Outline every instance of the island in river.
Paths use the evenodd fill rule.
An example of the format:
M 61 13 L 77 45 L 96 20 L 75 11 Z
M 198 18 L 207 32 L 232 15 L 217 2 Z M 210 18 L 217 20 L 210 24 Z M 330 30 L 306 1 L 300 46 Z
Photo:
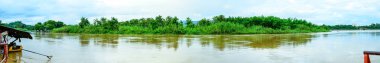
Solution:
M 49 31 L 57 33 L 79 33 L 102 34 L 272 34 L 293 33 L 297 33 L 320 32 L 325 32 L 330 31 L 326 26 L 318 25 L 314 24 L 302 19 L 290 18 L 283 18 L 272 16 L 264 16 L 242 17 L 225 17 L 224 15 L 220 15 L 212 18 L 213 19 L 208 19 L 204 18 L 198 21 L 194 21 L 190 18 L 186 18 L 186 20 L 179 20 L 179 18 L 169 16 L 165 17 L 161 16 L 157 16 L 154 18 L 148 18 L 132 19 L 124 21 L 120 21 L 116 18 L 113 17 L 109 19 L 106 18 L 94 19 L 91 24 L 89 19 L 84 17 L 81 18 L 79 23 L 75 25 L 67 25 L 60 21 L 53 20 L 49 20 L 43 23 L 38 23 L 33 26 L 19 25 L 22 21 L 17 21 L 8 25 L 10 27 L 18 29 L 26 28 L 27 29 L 35 30 L 38 32 L 44 31 L 43 32 Z

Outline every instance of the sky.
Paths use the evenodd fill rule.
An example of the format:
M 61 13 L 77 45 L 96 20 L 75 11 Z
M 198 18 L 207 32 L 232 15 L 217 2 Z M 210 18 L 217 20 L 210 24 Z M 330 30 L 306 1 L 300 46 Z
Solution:
M 373 23 L 380 23 L 380 0 L 0 0 L 0 20 L 7 23 L 15 21 L 21 21 L 27 24 L 34 24 L 38 22 L 43 22 L 49 20 L 58 20 L 66 23 L 67 24 L 78 24 L 81 17 L 87 17 L 92 20 L 93 19 L 103 17 L 115 17 L 122 21 L 123 21 L 135 18 L 143 18 L 154 17 L 159 15 L 166 16 L 176 16 L 183 20 L 188 16 L 194 20 L 199 20 L 203 18 L 211 18 L 216 15 L 235 16 L 249 17 L 252 16 L 277 16 L 283 18 L 295 18 L 304 19 L 310 22 L 317 24 L 337 25 L 338 24 L 367 25 Z

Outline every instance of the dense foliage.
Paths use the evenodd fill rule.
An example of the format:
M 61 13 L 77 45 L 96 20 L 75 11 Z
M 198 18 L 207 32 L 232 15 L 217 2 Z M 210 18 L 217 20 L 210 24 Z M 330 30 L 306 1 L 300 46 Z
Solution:
M 252 34 L 275 33 L 294 33 L 317 32 L 322 32 L 332 30 L 356 30 L 360 29 L 364 30 L 369 29 L 380 29 L 380 24 L 378 23 L 373 24 L 369 25 L 360 26 L 348 25 L 324 25 L 320 26 L 313 24 L 301 19 L 289 18 L 285 18 L 287 19 L 271 16 L 264 16 L 242 17 L 227 17 L 220 15 L 212 18 L 213 19 L 208 19 L 204 18 L 198 21 L 194 21 L 187 17 L 184 21 L 180 21 L 177 17 L 173 17 L 169 16 L 165 17 L 161 16 L 157 16 L 153 18 L 148 18 L 132 19 L 125 21 L 119 21 L 118 19 L 114 18 L 109 19 L 105 18 L 95 19 L 92 21 L 88 20 L 88 18 L 82 17 L 77 25 L 67 25 L 60 21 L 53 20 L 49 20 L 45 22 L 39 22 L 34 25 L 26 25 L 20 21 L 16 21 L 8 23 L 3 23 L 0 19 L 0 25 L 25 31 L 31 31 L 33 30 L 37 32 L 48 32 L 50 31 L 62 33 L 90 33 L 101 34 L 105 33 L 120 34 Z
M 360 26 L 348 25 L 341 25 L 327 26 L 329 28 L 333 30 L 359 30 L 360 28 L 360 30 L 375 29 L 380 29 L 380 24 L 379 23 L 375 23 L 375 24 Z
M 154 18 L 149 18 L 131 19 L 127 21 L 120 21 L 117 19 L 112 17 L 111 19 L 106 18 L 94 19 L 93 24 L 90 24 L 88 19 L 83 17 L 78 25 L 71 25 L 65 26 L 58 28 L 54 28 L 52 32 L 69 33 L 93 33 L 100 34 L 104 33 L 121 34 L 246 34 L 269 33 L 296 33 L 317 32 L 321 32 L 330 31 L 324 26 L 319 26 L 306 21 L 301 19 L 289 18 L 285 19 L 277 17 L 271 16 L 264 16 L 242 17 L 227 17 L 220 15 L 212 18 L 213 19 L 208 19 L 204 18 L 199 21 L 192 21 L 189 17 L 185 21 L 181 21 L 176 17 L 166 16 L 168 17 L 157 16 Z
M 52 30 L 56 28 L 59 28 L 65 26 L 65 24 L 63 22 L 59 21 L 51 20 L 49 20 L 43 23 L 39 22 L 36 24 L 35 23 L 35 27 L 34 27 L 36 31 L 47 31 Z
M 27 25 L 23 23 L 21 22 L 23 21 L 18 21 L 7 23 L 2 23 L 1 19 L 0 21 L 0 25 L 3 26 L 4 26 L 8 27 L 13 28 L 24 31 L 29 31 L 34 30 L 39 32 L 40 31 L 48 31 L 53 29 L 58 28 L 65 26 L 65 24 L 64 23 L 60 21 L 50 20 L 47 21 L 42 23 L 40 22 L 39 22 L 33 26 L 34 25 Z
M 4 26 L 8 27 L 13 28 L 24 31 L 31 30 L 34 28 L 33 26 L 29 25 L 27 25 L 21 22 L 22 21 L 17 21 L 13 22 L 6 24 L 8 23 L 2 23 L 1 19 L 0 21 L 0 25 L 3 26 Z

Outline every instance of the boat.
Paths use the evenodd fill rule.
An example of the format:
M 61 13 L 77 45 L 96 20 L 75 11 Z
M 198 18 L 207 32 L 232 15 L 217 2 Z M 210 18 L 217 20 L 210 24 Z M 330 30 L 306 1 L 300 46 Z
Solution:
M 0 26 L 0 52 L 2 56 L 2 58 L 0 62 L 1 63 L 7 63 L 8 57 L 9 56 L 8 53 L 17 52 L 21 52 L 23 47 L 21 45 L 17 45 L 16 42 L 17 41 L 21 42 L 21 38 L 23 38 L 32 39 L 32 35 L 31 37 L 30 33 L 14 29 L 3 26 Z M 9 42 L 9 41 L 11 38 L 14 39 L 13 41 Z
M 8 51 L 9 49 L 9 52 L 21 52 L 23 47 L 21 46 L 23 45 L 18 45 L 14 46 L 9 47 Z

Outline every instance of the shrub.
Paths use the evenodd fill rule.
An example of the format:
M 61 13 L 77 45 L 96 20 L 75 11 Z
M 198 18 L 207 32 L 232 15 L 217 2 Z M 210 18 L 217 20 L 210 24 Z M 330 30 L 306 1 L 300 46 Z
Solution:
M 119 27 L 119 33 L 128 34 L 139 34 L 148 33 L 152 33 L 150 31 L 151 29 L 139 26 L 123 26 Z
M 172 25 L 167 25 L 169 26 L 164 26 L 156 28 L 154 31 L 154 33 L 159 34 L 183 34 L 184 32 L 184 30 L 182 26 Z
M 213 34 L 225 34 L 234 33 L 238 33 L 238 31 L 240 31 L 244 29 L 245 29 L 244 25 L 234 23 L 228 22 L 217 22 L 219 23 L 212 24 L 206 28 L 204 28 L 208 31 Z
M 81 33 L 82 29 L 78 26 L 63 26 L 65 27 L 56 28 L 52 30 L 52 32 L 65 33 Z

